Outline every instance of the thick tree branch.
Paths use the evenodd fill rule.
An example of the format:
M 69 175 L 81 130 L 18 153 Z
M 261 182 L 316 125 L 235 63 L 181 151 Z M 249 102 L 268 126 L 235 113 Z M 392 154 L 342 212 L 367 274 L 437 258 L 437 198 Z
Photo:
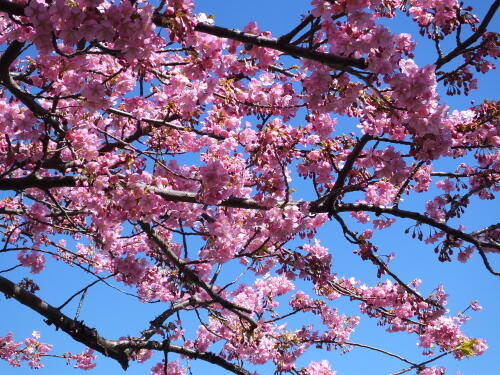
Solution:
M 111 340 L 100 337 L 96 329 L 88 327 L 81 322 L 70 318 L 43 300 L 0 275 L 0 292 L 4 293 L 7 298 L 13 298 L 46 318 L 48 324 L 53 324 L 59 329 L 71 336 L 74 340 L 80 342 L 106 356 L 114 359 L 118 361 L 125 371 L 128 367 L 129 358 L 127 353 L 132 349 L 148 349 L 166 351 L 181 354 L 193 359 L 199 359 L 219 366 L 238 375 L 250 375 L 250 373 L 241 367 L 231 363 L 211 352 L 205 352 L 201 353 L 194 350 L 171 344 L 168 342 L 161 342 L 141 340 Z
M 68 176 L 60 176 L 41 177 L 34 175 L 25 177 L 13 178 L 0 180 L 0 190 L 8 190 L 19 191 L 31 188 L 38 188 L 44 190 L 60 187 L 72 187 L 77 186 L 79 181 L 83 181 L 84 177 Z M 139 185 L 163 197 L 166 201 L 175 202 L 196 203 L 203 204 L 198 198 L 198 194 L 193 192 L 189 192 L 144 185 Z M 218 205 L 225 207 L 266 210 L 270 208 L 262 205 L 258 202 L 249 198 L 229 197 Z
M 0 190 L 8 190 L 19 191 L 24 190 L 30 188 L 38 188 L 44 190 L 59 187 L 72 187 L 77 186 L 78 181 L 83 179 L 73 176 L 58 176 L 42 177 L 35 175 L 31 175 L 26 177 L 12 178 L 0 180 Z
M 322 52 L 314 51 L 287 43 L 277 38 L 270 38 L 256 35 L 244 32 L 234 29 L 230 29 L 204 23 L 199 23 L 195 26 L 195 30 L 201 32 L 220 37 L 238 41 L 260 47 L 270 48 L 293 56 L 300 57 L 316 61 L 336 68 L 343 69 L 347 67 L 353 67 L 361 69 L 366 69 L 367 65 L 364 59 L 358 59 L 348 58 Z M 157 15 L 152 19 L 158 26 L 162 26 L 161 21 L 161 15 Z
M 0 12 L 5 12 L 11 15 L 22 16 L 24 15 L 24 11 L 25 5 L 5 0 L 0 0 Z
M 199 199 L 197 193 L 169 189 L 163 188 L 153 187 L 142 185 L 150 191 L 154 192 L 164 198 L 165 200 L 173 202 L 179 202 L 194 203 L 203 204 Z M 251 209 L 266 210 L 270 208 L 264 206 L 255 200 L 248 198 L 230 197 L 222 202 L 218 206 L 237 208 Z
M 345 181 L 355 162 L 362 150 L 366 143 L 372 139 L 371 135 L 366 134 L 361 137 L 352 150 L 347 159 L 342 170 L 338 174 L 335 184 L 331 190 L 333 194 L 337 194 L 345 185 Z
M 115 342 L 118 348 L 129 349 L 137 349 L 135 350 L 146 349 L 171 352 L 183 355 L 193 359 L 199 359 L 216 365 L 238 375 L 251 375 L 251 373 L 240 366 L 231 363 L 217 355 L 211 352 L 200 352 L 184 347 L 171 344 L 168 340 L 160 342 L 158 341 L 150 341 L 120 340 Z
M 99 352 L 118 361 L 124 370 L 128 368 L 128 358 L 122 349 L 118 349 L 114 341 L 100 337 L 96 330 L 85 325 L 81 322 L 70 318 L 51 305 L 7 279 L 0 276 L 0 291 L 4 293 L 8 298 L 13 298 L 46 318 L 48 324 L 54 324 L 56 328 L 60 329 L 69 335 L 75 340 L 82 343 Z
M 343 167 L 338 174 L 336 181 L 330 192 L 325 195 L 318 200 L 318 202 L 321 202 L 321 205 L 330 207 L 330 210 L 328 212 L 331 217 L 335 209 L 334 205 L 336 200 L 338 196 L 342 194 L 342 190 L 344 187 L 346 179 L 349 173 L 352 169 L 356 160 L 361 152 L 366 143 L 372 139 L 371 135 L 365 134 L 358 141 L 347 158 Z
M 11 42 L 0 58 L 0 82 L 18 99 L 25 105 L 27 106 L 34 115 L 42 119 L 54 127 L 55 129 L 60 130 L 60 125 L 51 113 L 36 102 L 32 96 L 21 89 L 12 77 L 9 70 L 10 66 L 21 53 L 24 46 L 24 42 L 19 42 L 16 40 Z

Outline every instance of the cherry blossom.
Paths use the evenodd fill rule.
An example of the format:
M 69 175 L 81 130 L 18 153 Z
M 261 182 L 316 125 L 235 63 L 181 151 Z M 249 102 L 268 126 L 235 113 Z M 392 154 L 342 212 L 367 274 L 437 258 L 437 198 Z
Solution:
M 0 7 L 0 203 L 1 257 L 16 264 L 0 269 L 0 289 L 8 303 L 33 310 L 57 333 L 84 345 L 80 354 L 62 353 L 40 341 L 38 330 L 21 342 L 7 329 L 0 338 L 0 358 L 13 366 L 44 367 L 47 355 L 83 370 L 93 370 L 97 356 L 109 357 L 126 370 L 131 359 L 140 364 L 155 357 L 150 373 L 181 375 L 191 372 L 190 360 L 240 375 L 264 373 L 312 375 L 334 375 L 337 358 L 325 361 L 318 350 L 347 352 L 356 346 L 401 359 L 390 350 L 350 341 L 365 320 L 384 327 L 388 335 L 398 332 L 410 335 L 419 349 L 400 364 L 423 375 L 442 375 L 446 370 L 438 360 L 445 356 L 457 361 L 482 355 L 488 348 L 487 338 L 476 337 L 464 324 L 483 308 L 470 295 L 461 311 L 449 308 L 444 285 L 427 286 L 419 277 L 409 283 L 400 272 L 399 256 L 408 256 L 404 243 L 388 249 L 378 231 L 400 230 L 443 263 L 478 258 L 490 274 L 500 276 L 491 260 L 500 253 L 498 224 L 469 220 L 479 200 L 492 201 L 499 190 L 500 153 L 499 102 L 487 99 L 464 106 L 450 95 L 482 95 L 480 74 L 494 80 L 499 35 L 489 30 L 499 2 L 492 1 L 485 15 L 458 0 L 311 0 L 309 12 L 298 16 L 287 34 L 264 30 L 259 20 L 247 20 L 242 31 L 220 26 L 216 15 L 197 13 L 194 0 L 139 1 L 77 0 L 1 0 Z M 84 308 L 88 290 L 97 284 L 159 309 L 156 316 L 144 319 L 144 329 L 106 338 L 103 327 L 93 327 Z M 55 262 L 73 272 L 82 271 L 96 279 L 65 299 L 45 292 L 36 277 L 50 273 Z M 345 242 L 358 262 L 367 262 L 374 272 L 355 277 L 336 264 Z M 419 33 L 396 32 L 391 23 L 415 24 Z M 76 314 L 70 310 L 73 299 L 81 299 Z M 315 350 L 316 361 L 303 362 Z M 356 306 L 346 313 L 344 302 Z

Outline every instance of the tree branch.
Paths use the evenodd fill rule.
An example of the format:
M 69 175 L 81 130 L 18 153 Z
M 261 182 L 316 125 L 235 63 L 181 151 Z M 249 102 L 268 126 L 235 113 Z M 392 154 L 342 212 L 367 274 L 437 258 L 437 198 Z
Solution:
M 456 57 L 463 53 L 465 49 L 466 49 L 480 38 L 486 30 L 488 25 L 493 18 L 497 10 L 500 5 L 500 0 L 495 0 L 490 7 L 488 11 L 483 20 L 475 32 L 468 38 L 463 42 L 458 45 L 455 49 L 446 55 L 440 58 L 435 62 L 436 70 Z
M 21 89 L 12 77 L 9 70 L 10 66 L 21 53 L 22 49 L 24 46 L 24 42 L 19 42 L 14 39 L 9 45 L 0 58 L 0 82 L 35 115 L 52 125 L 56 130 L 60 130 L 61 126 L 51 113 L 36 102 L 32 96 Z
M 235 304 L 225 299 L 216 293 L 207 283 L 202 280 L 186 265 L 184 261 L 177 256 L 163 240 L 163 239 L 158 236 L 148 223 L 139 221 L 139 225 L 141 228 L 148 236 L 162 251 L 178 270 L 182 272 L 188 280 L 202 289 L 217 303 L 235 314 L 240 318 L 250 323 L 251 328 L 253 329 L 257 327 L 257 323 L 247 314 L 252 314 L 252 311 L 244 307 Z
M 7 298 L 13 298 L 43 316 L 47 319 L 47 324 L 54 324 L 56 328 L 60 329 L 69 335 L 75 340 L 82 343 L 99 352 L 118 361 L 124 370 L 128 368 L 128 358 L 122 349 L 118 349 L 114 341 L 100 337 L 96 330 L 85 325 L 81 322 L 70 318 L 51 305 L 7 279 L 0 276 L 0 291 L 4 293 Z
M 476 246 L 481 256 L 486 267 L 492 274 L 500 276 L 500 272 L 494 271 L 488 261 L 483 248 L 492 248 L 500 251 L 500 245 L 495 243 L 482 241 L 476 238 L 472 235 L 451 227 L 444 223 L 439 222 L 423 214 L 411 211 L 403 210 L 396 207 L 391 207 L 377 206 L 368 204 L 350 203 L 337 204 L 334 208 L 328 199 L 329 194 L 314 201 L 310 202 L 310 213 L 317 213 L 346 212 L 355 212 L 364 211 L 389 214 L 398 217 L 412 219 L 418 222 L 423 223 L 443 231 L 448 234 L 472 244 Z M 13 190 L 17 191 L 35 187 L 45 190 L 57 187 L 67 187 L 76 186 L 78 181 L 82 178 L 72 176 L 54 177 L 37 177 L 32 175 L 27 177 L 0 180 L 0 190 Z M 196 193 L 149 186 L 140 184 L 139 186 L 146 188 L 155 193 L 161 196 L 167 201 L 201 204 Z M 269 209 L 258 202 L 249 198 L 230 197 L 217 205 L 224 207 L 265 210 Z M 356 146 L 361 149 L 361 139 Z M 289 204 L 298 204 L 301 202 L 289 202 Z M 339 186 L 344 185 L 339 182 Z M 347 162 L 343 169 L 347 166 Z
M 0 0 L 0 12 L 5 12 L 11 15 L 22 16 L 24 16 L 24 11 L 25 5 L 5 0 Z
M 139 121 L 148 123 L 155 126 L 163 126 L 171 128 L 180 131 L 184 131 L 193 132 L 197 134 L 203 136 L 207 136 L 219 140 L 224 140 L 225 137 L 218 135 L 174 124 L 168 121 L 176 118 L 164 119 L 165 120 L 160 119 L 142 118 L 139 119 L 135 118 L 133 114 L 120 110 L 114 108 L 110 108 L 106 110 L 113 114 L 121 116 L 126 118 L 138 120 Z M 123 140 L 124 143 L 129 143 L 148 133 L 144 129 L 138 128 L 136 132 Z M 103 147 L 98 151 L 102 152 L 106 152 L 111 150 L 115 147 L 122 145 L 122 142 L 116 142 L 118 143 L 109 144 Z
M 479 246 L 492 247 L 500 250 L 500 247 L 492 243 L 483 242 L 478 240 L 471 235 L 451 227 L 444 223 L 439 222 L 429 217 L 419 213 L 400 209 L 395 207 L 379 206 L 369 204 L 355 203 L 346 203 L 340 204 L 336 207 L 336 212 L 356 212 L 363 211 L 374 212 L 380 214 L 389 214 L 398 217 L 412 219 L 418 222 L 423 223 L 443 231 L 459 239 L 461 239 Z M 312 213 L 328 212 L 328 207 L 315 207 L 310 209 Z
M 307 24 L 314 20 L 315 17 L 311 14 L 309 14 L 301 23 L 289 32 L 288 33 L 283 35 L 278 38 L 278 42 L 289 43 L 290 43 L 294 36 L 296 36 L 303 28 L 307 26 Z
M 118 348 L 127 349 L 137 349 L 135 350 L 146 349 L 171 352 L 183 355 L 193 359 L 200 359 L 210 363 L 215 364 L 237 375 L 251 375 L 251 373 L 240 366 L 234 364 L 226 360 L 211 352 L 200 352 L 184 347 L 171 344 L 168 340 L 162 341 L 146 341 L 148 342 L 131 340 L 119 340 L 114 342 Z
M 204 204 L 199 201 L 198 194 L 193 192 L 189 192 L 156 187 L 141 185 L 142 186 L 164 198 L 165 200 L 173 202 L 180 202 L 193 203 Z M 266 210 L 270 208 L 264 206 L 255 200 L 248 198 L 230 197 L 217 205 L 219 206 L 237 208 L 251 209 Z
M 176 303 L 172 304 L 172 307 L 166 310 L 150 322 L 150 327 L 147 329 L 141 332 L 141 337 L 138 339 L 142 341 L 149 340 L 157 331 L 168 318 L 179 311 L 184 309 L 191 305 L 194 306 L 198 303 L 203 302 L 193 298 L 192 298 Z
M 69 335 L 76 341 L 80 342 L 106 356 L 114 359 L 118 361 L 125 371 L 128 367 L 129 360 L 127 352 L 131 349 L 148 349 L 166 351 L 181 354 L 193 359 L 199 359 L 219 366 L 238 375 L 250 375 L 250 372 L 239 366 L 231 363 L 211 352 L 205 352 L 201 353 L 194 350 L 171 344 L 166 342 L 128 340 L 111 340 L 100 337 L 96 329 L 88 327 L 81 322 L 70 318 L 43 300 L 0 275 L 0 292 L 4 293 L 7 298 L 13 298 L 46 318 L 48 324 L 54 324 L 56 328 L 60 329 Z
M 24 190 L 30 188 L 38 188 L 43 190 L 47 190 L 52 188 L 61 187 L 72 187 L 77 186 L 78 181 L 83 179 L 73 176 L 59 176 L 41 177 L 34 174 L 26 177 L 12 178 L 0 180 L 0 190 L 12 190 L 17 191 Z
M 278 38 L 269 38 L 248 33 L 235 29 L 230 29 L 204 23 L 199 23 L 195 26 L 195 30 L 201 32 L 220 37 L 238 41 L 243 43 L 272 49 L 294 56 L 316 61 L 326 65 L 341 69 L 348 67 L 355 67 L 361 69 L 366 69 L 367 65 L 364 59 L 358 59 L 342 57 L 340 56 L 311 50 L 306 48 L 300 47 L 284 42 Z M 157 14 L 153 16 L 153 22 L 158 26 L 163 26 L 161 19 L 161 15 Z
M 398 359 L 402 361 L 411 365 L 417 365 L 413 362 L 412 362 L 401 356 L 393 353 L 386 350 L 382 349 L 372 346 L 359 343 L 351 342 L 346 342 L 343 344 L 347 345 L 359 347 L 379 352 Z
M 344 187 L 345 181 L 355 162 L 357 158 L 368 141 L 369 141 L 373 138 L 369 134 L 365 134 L 360 138 L 347 158 L 343 168 L 338 174 L 336 181 L 332 189 L 331 188 L 332 193 L 336 194 Z
M 317 200 L 316 202 L 322 202 L 320 204 L 330 208 L 328 212 L 330 217 L 335 210 L 335 202 L 338 196 L 342 194 L 342 190 L 345 184 L 345 181 L 350 171 L 351 171 L 356 160 L 366 143 L 372 139 L 371 135 L 365 134 L 358 141 L 347 158 L 343 167 L 338 174 L 334 185 L 330 191 L 325 195 Z
M 439 222 L 427 216 L 411 211 L 404 210 L 394 207 L 375 206 L 375 205 L 355 203 L 348 203 L 344 204 L 338 204 L 335 208 L 335 212 L 356 212 L 363 211 L 374 212 L 380 214 L 389 214 L 398 217 L 412 219 L 420 223 L 423 223 L 433 227 L 439 229 L 448 234 L 472 244 L 477 248 L 485 266 L 493 275 L 500 276 L 500 272 L 495 271 L 490 265 L 483 248 L 493 248 L 500 251 L 500 245 L 490 242 L 485 242 L 478 239 L 471 235 L 449 226 L 444 223 Z M 328 213 L 331 208 L 323 201 L 319 200 L 311 204 L 311 213 Z

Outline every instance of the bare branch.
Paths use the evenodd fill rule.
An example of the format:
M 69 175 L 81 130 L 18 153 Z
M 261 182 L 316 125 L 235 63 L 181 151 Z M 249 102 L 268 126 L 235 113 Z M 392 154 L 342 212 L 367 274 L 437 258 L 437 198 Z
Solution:
M 408 360 L 401 356 L 385 350 L 375 347 L 372 346 L 359 343 L 351 342 L 346 342 L 343 344 L 347 345 L 359 347 L 379 352 L 398 359 L 411 365 L 416 365 L 415 363 Z
M 355 212 L 364 211 L 388 214 L 398 217 L 412 219 L 420 223 L 423 223 L 443 231 L 448 234 L 472 244 L 477 248 L 485 266 L 493 275 L 500 276 L 500 272 L 495 271 L 490 265 L 483 248 L 493 248 L 500 251 L 500 246 L 496 243 L 482 241 L 476 238 L 472 235 L 451 227 L 444 223 L 439 222 L 427 216 L 416 212 L 404 210 L 394 207 L 375 206 L 370 204 L 350 203 L 343 204 L 339 204 L 335 207 L 335 211 L 340 212 Z M 325 206 L 325 202 L 320 200 L 311 203 L 311 212 L 316 213 L 328 213 L 331 207 Z
M 441 354 L 426 361 L 422 362 L 418 364 L 415 364 L 409 367 L 397 372 L 389 374 L 390 375 L 400 375 L 414 369 L 422 369 L 426 367 L 424 366 L 439 359 L 453 352 L 454 351 L 448 351 L 446 352 Z
M 294 36 L 296 36 L 303 28 L 307 26 L 307 24 L 314 20 L 315 17 L 310 14 L 301 22 L 301 23 L 289 32 L 279 37 L 277 41 L 285 43 L 290 43 Z

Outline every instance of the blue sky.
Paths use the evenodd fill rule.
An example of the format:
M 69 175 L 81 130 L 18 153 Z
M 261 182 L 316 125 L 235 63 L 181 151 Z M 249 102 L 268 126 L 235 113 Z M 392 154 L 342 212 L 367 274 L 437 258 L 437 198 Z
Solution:
M 465 266 L 455 260 L 451 263 L 439 263 L 431 248 L 401 233 L 411 222 L 397 223 L 393 228 L 376 234 L 375 241 L 384 253 L 396 252 L 397 256 L 391 267 L 407 282 L 419 277 L 423 279 L 421 290 L 429 294 L 439 283 L 443 283 L 450 296 L 448 307 L 453 314 L 465 309 L 471 300 L 477 299 L 485 310 L 471 314 L 472 318 L 463 328 L 467 334 L 486 339 L 490 348 L 483 356 L 458 362 L 446 360 L 437 362 L 449 368 L 448 375 L 459 371 L 466 375 L 497 375 L 500 362 L 500 325 L 497 320 L 500 307 L 499 279 L 487 273 L 479 257 L 475 255 Z M 115 292 L 101 285 L 97 285 L 88 292 L 80 317 L 90 326 L 95 326 L 103 336 L 112 338 L 122 335 L 137 335 L 155 315 L 162 311 L 163 306 L 135 302 L 133 298 Z M 196 2 L 198 10 L 215 16 L 216 25 L 240 28 L 255 19 L 263 30 L 269 30 L 277 37 L 298 23 L 300 14 L 309 10 L 309 1 L 284 0 L 266 1 L 261 0 L 247 1 L 200 0 Z M 18 340 L 30 335 L 34 329 L 42 332 L 42 341 L 54 344 L 53 352 L 59 354 L 69 351 L 76 353 L 83 351 L 84 347 L 44 324 L 40 316 L 12 300 L 6 300 L 0 296 L 0 336 L 12 330 Z M 398 371 L 404 367 L 399 361 L 362 349 L 355 349 L 344 356 L 337 352 L 312 351 L 305 356 L 302 365 L 311 360 L 328 359 L 338 375 L 380 375 Z M 328 223 L 318 234 L 323 244 L 332 250 L 334 271 L 343 276 L 353 276 L 371 284 L 377 282 L 373 266 L 361 261 L 342 237 L 336 223 Z M 50 261 L 47 270 L 33 278 L 42 288 L 40 295 L 50 303 L 57 306 L 73 293 L 95 279 L 81 271 Z M 417 338 L 406 334 L 388 334 L 367 317 L 362 317 L 362 321 L 352 340 L 393 351 L 415 361 L 424 360 L 416 346 Z M 493 202 L 476 201 L 463 221 L 471 231 L 498 220 L 498 209 Z M 498 99 L 498 73 L 495 72 L 480 80 L 480 90 L 467 98 L 442 98 L 454 108 L 464 109 L 472 98 L 479 102 L 483 98 Z M 46 358 L 46 369 L 38 370 L 38 374 L 71 374 L 79 371 L 65 365 L 64 360 Z M 90 373 L 98 375 L 122 373 L 120 367 L 113 361 L 100 356 L 97 368 Z M 435 61 L 434 49 L 423 42 L 415 52 L 418 65 Z M 193 373 L 226 374 L 223 370 L 207 364 L 192 362 Z M 27 367 L 13 368 L 0 361 L 0 374 L 26 375 L 34 372 Z M 132 375 L 147 374 L 156 361 L 152 360 L 143 365 L 133 364 L 127 373 Z M 407 22 L 393 20 L 388 23 L 401 32 L 410 32 L 415 35 L 416 28 Z M 334 304 L 348 314 L 357 314 L 357 306 L 341 301 Z M 3 254 L 0 269 L 16 264 L 13 254 Z M 480 17 L 484 14 L 489 1 L 474 1 Z M 6 275 L 13 280 L 19 280 L 25 276 L 23 270 L 17 270 Z M 423 197 L 407 204 L 422 208 L 427 198 Z M 339 129 L 351 132 L 350 123 L 343 124 L 340 118 Z M 68 306 L 67 314 L 75 312 L 77 301 Z M 444 168 L 452 166 L 454 161 L 446 160 L 440 165 Z M 291 321 L 291 327 L 303 325 L 303 321 Z M 498 15 L 492 25 L 498 31 Z M 269 366 L 262 373 L 271 373 Z M 500 269 L 500 261 L 493 262 Z M 193 323 L 188 320 L 186 330 Z

